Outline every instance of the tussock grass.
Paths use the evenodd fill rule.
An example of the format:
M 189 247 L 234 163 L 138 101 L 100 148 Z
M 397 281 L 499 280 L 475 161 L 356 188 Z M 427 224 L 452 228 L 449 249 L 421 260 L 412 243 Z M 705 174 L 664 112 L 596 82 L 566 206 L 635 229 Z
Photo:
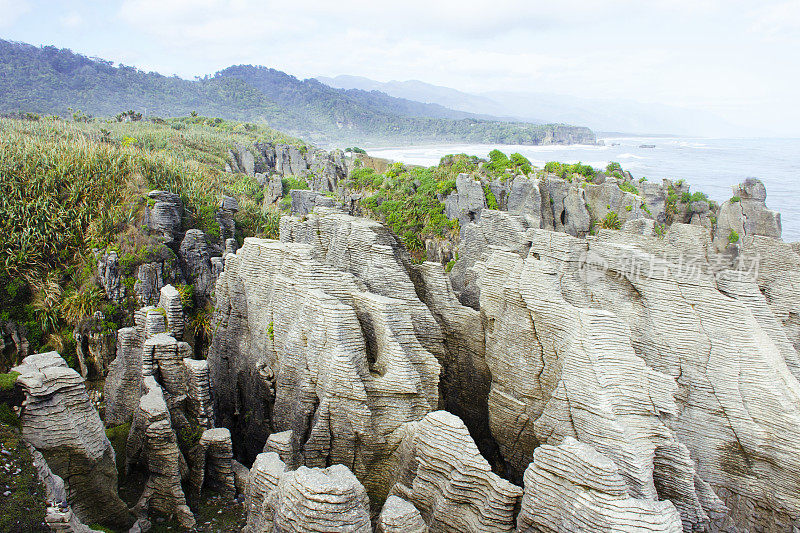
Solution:
M 98 306 L 104 295 L 92 282 L 94 265 L 93 248 L 117 247 L 143 238 L 128 239 L 141 222 L 148 190 L 161 189 L 180 194 L 186 207 L 185 228 L 199 227 L 214 237 L 219 235 L 214 215 L 222 194 L 237 196 L 241 208 L 236 220 L 242 230 L 241 237 L 252 235 L 277 236 L 279 214 L 261 208 L 258 183 L 252 177 L 224 172 L 230 149 L 259 142 L 303 143 L 273 130 L 253 124 L 242 124 L 198 117 L 152 122 L 69 122 L 55 118 L 32 120 L 0 119 L 0 251 L 0 296 L 4 297 L 0 319 L 21 322 L 30 332 L 31 349 L 64 344 L 62 328 L 78 321 Z M 137 250 L 119 250 L 133 255 Z

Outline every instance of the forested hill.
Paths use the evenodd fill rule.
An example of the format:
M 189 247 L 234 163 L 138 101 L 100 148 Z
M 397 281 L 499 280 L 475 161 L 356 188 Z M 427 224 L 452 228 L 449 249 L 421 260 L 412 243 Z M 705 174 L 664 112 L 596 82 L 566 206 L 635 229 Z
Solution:
M 430 104 L 392 97 L 378 91 L 345 90 L 331 88 L 313 79 L 301 80 L 277 70 L 247 65 L 233 66 L 196 82 L 120 65 L 116 67 L 110 61 L 86 57 L 68 50 L 0 40 L 0 113 L 26 112 L 65 115 L 71 114 L 70 109 L 96 116 L 110 117 L 129 109 L 160 117 L 185 116 L 193 112 L 207 116 L 263 123 L 318 144 L 433 142 L 511 143 L 526 144 L 594 142 L 594 135 L 589 129 L 563 125 L 541 125 L 506 122 Z

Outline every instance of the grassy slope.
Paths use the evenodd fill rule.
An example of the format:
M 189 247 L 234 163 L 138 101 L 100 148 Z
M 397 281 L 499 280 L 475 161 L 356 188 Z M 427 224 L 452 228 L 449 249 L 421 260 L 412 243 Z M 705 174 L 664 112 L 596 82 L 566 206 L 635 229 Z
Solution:
M 116 247 L 122 259 L 132 263 L 147 256 L 142 243 L 149 238 L 137 227 L 147 201 L 145 194 L 153 188 L 178 192 L 184 199 L 187 228 L 198 227 L 213 235 L 218 230 L 213 217 L 222 194 L 236 195 L 241 207 L 236 219 L 243 236 L 260 234 L 277 235 L 277 213 L 263 209 L 257 200 L 260 187 L 252 177 L 223 172 L 228 150 L 239 144 L 249 145 L 256 141 L 301 142 L 264 127 L 194 117 L 162 123 L 76 123 L 57 120 L 22 121 L 0 118 L 0 247 L 4 252 L 0 261 L 0 320 L 14 320 L 25 325 L 33 352 L 46 348 L 71 351 L 71 326 L 103 305 L 103 292 L 93 283 L 95 263 L 91 248 Z M 6 369 L 14 361 L 0 362 Z

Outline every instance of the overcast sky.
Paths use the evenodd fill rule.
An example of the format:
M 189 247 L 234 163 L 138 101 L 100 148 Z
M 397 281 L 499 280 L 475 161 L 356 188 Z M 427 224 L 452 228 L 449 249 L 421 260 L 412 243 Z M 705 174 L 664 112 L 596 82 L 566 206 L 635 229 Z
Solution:
M 707 109 L 744 128 L 739 134 L 800 136 L 800 0 L 605 0 L 491 1 L 407 0 L 403 2 L 284 0 L 279 2 L 248 0 L 90 0 L 66 1 L 0 0 L 0 38 L 70 48 L 77 52 L 184 78 L 208 74 L 232 64 L 263 64 L 303 78 L 321 75 L 355 74 L 383 81 L 416 79 L 471 92 L 499 90 L 547 92 L 585 97 L 608 97 Z

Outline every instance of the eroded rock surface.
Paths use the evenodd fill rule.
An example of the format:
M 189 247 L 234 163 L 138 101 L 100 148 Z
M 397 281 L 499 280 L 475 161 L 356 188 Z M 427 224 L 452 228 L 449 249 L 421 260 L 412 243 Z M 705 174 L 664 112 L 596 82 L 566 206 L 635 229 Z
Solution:
M 642 532 L 662 532 L 679 533 L 683 530 L 679 514 L 671 502 L 632 498 L 629 494 L 627 484 L 619 472 L 616 464 L 587 444 L 580 443 L 571 437 L 567 437 L 560 446 L 543 445 L 536 449 L 533 461 L 525 473 L 525 491 L 517 524 L 519 533 L 577 531 L 621 532 L 634 530 Z
M 21 417 L 23 438 L 44 456 L 50 469 L 65 482 L 67 502 L 83 523 L 99 523 L 114 527 L 129 527 L 133 519 L 117 493 L 117 475 L 114 450 L 106 437 L 101 420 L 86 392 L 83 378 L 68 366 L 56 351 L 28 356 L 13 370 L 20 373 L 17 382 L 25 394 Z
M 522 495 L 522 489 L 494 474 L 486 460 L 481 456 L 466 427 L 458 417 L 444 411 L 435 411 L 419 422 L 406 425 L 404 439 L 394 458 L 397 464 L 395 483 L 390 494 L 412 503 L 419 511 L 430 532 L 514 532 L 515 510 Z
M 323 467 L 335 463 L 347 464 L 373 496 L 388 491 L 386 459 L 400 440 L 394 434 L 403 423 L 419 419 L 437 406 L 439 363 L 426 348 L 420 330 L 436 324 L 431 316 L 428 323 L 418 323 L 411 319 L 425 307 L 372 292 L 355 277 L 314 259 L 314 248 L 309 245 L 247 238 L 242 248 L 226 259 L 225 271 L 217 283 L 217 325 L 208 359 L 216 400 L 217 426 L 229 427 L 240 447 L 234 451 L 244 462 L 261 452 L 270 433 L 292 430 L 292 451 L 298 464 Z

